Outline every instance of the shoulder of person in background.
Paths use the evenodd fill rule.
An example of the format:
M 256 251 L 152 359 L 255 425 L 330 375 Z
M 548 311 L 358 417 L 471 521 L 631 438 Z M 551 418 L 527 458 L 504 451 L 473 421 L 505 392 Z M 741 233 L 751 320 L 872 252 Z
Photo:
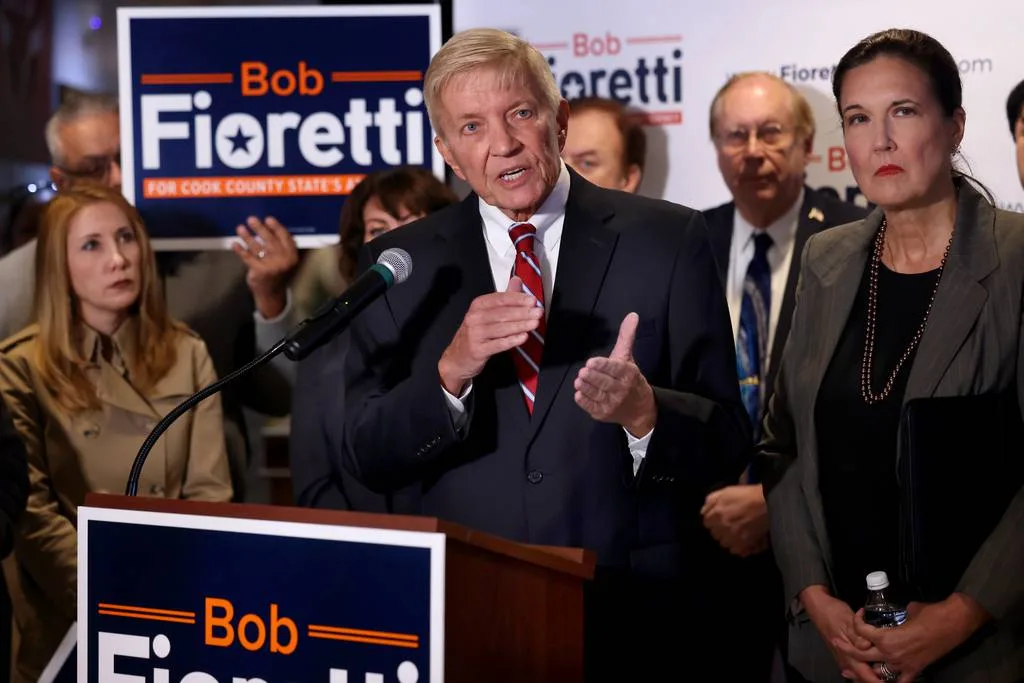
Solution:
M 25 446 L 16 432 L 11 416 L 1 398 L 0 400 L 0 559 L 6 557 L 12 549 L 14 532 L 17 522 L 26 506 L 29 486 Z
M 7 338 L 30 324 L 33 318 L 36 240 L 34 239 L 0 258 L 0 339 Z

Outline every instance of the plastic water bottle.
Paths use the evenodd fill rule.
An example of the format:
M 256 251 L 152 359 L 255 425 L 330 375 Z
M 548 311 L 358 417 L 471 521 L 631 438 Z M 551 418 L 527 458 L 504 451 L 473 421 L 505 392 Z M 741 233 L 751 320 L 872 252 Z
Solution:
M 886 572 L 882 571 L 877 571 L 868 574 L 866 580 L 868 595 L 864 608 L 864 621 L 868 624 L 877 628 L 895 628 L 903 624 L 907 618 L 907 612 L 906 607 L 891 600 L 886 592 L 890 584 Z M 893 671 L 883 662 L 880 666 L 880 673 L 884 681 L 896 681 L 899 677 L 899 672 Z

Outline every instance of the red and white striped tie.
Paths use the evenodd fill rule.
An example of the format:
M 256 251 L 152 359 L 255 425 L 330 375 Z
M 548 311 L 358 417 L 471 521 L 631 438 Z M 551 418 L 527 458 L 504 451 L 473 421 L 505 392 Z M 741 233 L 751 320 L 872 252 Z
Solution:
M 526 222 L 512 226 L 508 231 L 516 250 L 513 274 L 522 281 L 523 291 L 534 296 L 538 307 L 544 308 L 544 294 L 540 263 L 535 254 L 534 247 L 536 232 L 536 227 Z M 522 345 L 513 349 L 512 356 L 528 411 L 532 416 L 537 387 L 541 360 L 543 352 L 546 326 L 545 316 L 541 316 L 537 327 Z

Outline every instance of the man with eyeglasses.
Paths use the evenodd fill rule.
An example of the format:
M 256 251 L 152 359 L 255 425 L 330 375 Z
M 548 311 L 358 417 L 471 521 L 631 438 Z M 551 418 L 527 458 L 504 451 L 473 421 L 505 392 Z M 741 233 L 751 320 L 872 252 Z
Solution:
M 1011 91 L 1008 98 L 1006 110 L 1011 133 L 1016 144 L 1016 160 L 1019 177 L 1022 187 L 1024 187 L 1024 79 Z
M 221 378 L 249 361 L 287 334 L 295 322 L 287 283 L 299 260 L 294 240 L 283 225 L 270 218 L 263 222 L 251 216 L 237 231 L 241 240 L 235 247 L 236 256 L 226 251 L 158 252 L 157 260 L 171 316 L 186 323 L 204 339 L 216 369 Z M 116 99 L 103 95 L 79 94 L 61 105 L 46 125 L 46 138 L 52 161 L 51 178 L 60 190 L 80 181 L 100 182 L 114 188 L 121 188 L 119 113 Z M 236 500 L 243 500 L 249 450 L 243 407 L 271 417 L 288 415 L 295 368 L 282 356 L 225 389 L 222 395 L 226 439 Z M 32 322 L 36 239 L 0 258 L 0 339 L 7 338 Z M 155 217 L 143 215 L 143 219 L 153 222 Z
M 805 171 L 813 146 L 815 127 L 811 106 L 793 86 L 770 73 L 752 72 L 733 75 L 717 93 L 710 106 L 710 130 L 721 173 L 734 201 L 704 212 L 727 296 L 737 347 L 737 361 L 742 395 L 757 438 L 790 326 L 803 246 L 809 236 L 822 229 L 860 219 L 866 214 L 865 209 L 838 201 L 805 185 Z M 746 681 L 770 681 L 774 653 L 785 633 L 782 585 L 768 545 L 768 520 L 763 485 L 771 485 L 773 472 L 762 472 L 755 462 L 737 485 L 728 486 L 708 495 L 702 513 L 705 525 L 721 545 L 738 557 L 735 566 L 738 604 L 745 618 L 737 620 L 736 640 L 743 643 L 750 669 Z

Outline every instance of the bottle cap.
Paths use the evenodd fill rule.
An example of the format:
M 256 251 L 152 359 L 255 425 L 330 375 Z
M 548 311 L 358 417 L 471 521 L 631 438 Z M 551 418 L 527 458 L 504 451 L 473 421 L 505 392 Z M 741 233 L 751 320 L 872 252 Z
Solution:
M 867 588 L 870 590 L 878 590 L 886 588 L 889 586 L 889 582 L 886 571 L 876 571 L 868 574 L 866 578 Z

